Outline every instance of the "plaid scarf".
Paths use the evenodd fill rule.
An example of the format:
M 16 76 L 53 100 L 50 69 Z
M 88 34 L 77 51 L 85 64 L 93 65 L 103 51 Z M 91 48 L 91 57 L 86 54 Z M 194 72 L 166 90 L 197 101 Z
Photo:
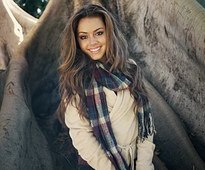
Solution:
M 106 98 L 103 88 L 104 87 L 116 92 L 128 88 L 131 83 L 122 72 L 118 71 L 109 72 L 101 63 L 96 63 L 96 67 L 94 67 L 92 77 L 90 82 L 85 85 L 85 95 L 87 111 L 88 115 L 94 135 L 98 141 L 101 145 L 106 154 L 115 167 L 116 170 L 129 170 L 128 166 L 126 162 L 122 156 L 117 146 L 117 144 L 112 128 L 107 105 Z M 138 115 L 139 127 L 139 137 L 142 139 L 153 133 L 154 127 L 150 110 L 150 106 L 147 98 L 143 100 L 143 107 L 138 108 L 138 113 L 135 113 Z

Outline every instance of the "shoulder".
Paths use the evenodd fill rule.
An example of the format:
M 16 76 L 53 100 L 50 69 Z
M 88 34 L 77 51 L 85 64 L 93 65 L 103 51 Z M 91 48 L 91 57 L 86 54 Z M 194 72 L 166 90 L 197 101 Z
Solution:
M 77 121 L 78 121 L 79 113 L 78 106 L 79 100 L 80 100 L 78 95 L 74 95 L 76 96 L 73 96 L 69 102 L 67 104 L 65 114 L 65 121 L 66 125 L 73 123 Z
M 72 96 L 69 101 L 65 99 L 64 102 L 66 110 L 66 112 L 67 114 L 67 111 L 73 109 L 78 110 L 78 105 L 80 101 L 80 99 L 79 95 L 76 94 Z

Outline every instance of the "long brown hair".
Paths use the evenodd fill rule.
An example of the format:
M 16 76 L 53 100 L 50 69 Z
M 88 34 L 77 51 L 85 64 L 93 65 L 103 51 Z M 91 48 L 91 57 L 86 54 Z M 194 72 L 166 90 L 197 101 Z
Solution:
M 76 95 L 78 95 L 80 100 L 79 103 L 76 103 L 81 117 L 86 117 L 86 110 L 84 102 L 84 94 L 83 81 L 89 78 L 89 71 L 91 60 L 82 51 L 79 46 L 77 39 L 77 29 L 79 21 L 84 17 L 97 16 L 101 17 L 106 27 L 107 45 L 105 54 L 106 62 L 111 65 L 111 71 L 117 69 L 123 72 L 133 82 L 130 88 L 131 93 L 135 98 L 138 104 L 141 104 L 140 96 L 146 94 L 142 81 L 141 74 L 139 67 L 128 59 L 128 48 L 127 43 L 122 33 L 116 20 L 112 14 L 102 6 L 100 5 L 89 4 L 84 6 L 73 15 L 70 19 L 63 32 L 61 48 L 60 65 L 58 70 L 60 83 L 59 85 L 60 89 L 61 99 L 59 107 L 57 111 L 58 117 L 60 121 L 64 124 L 64 117 L 66 108 L 68 103 L 72 101 L 76 102 Z

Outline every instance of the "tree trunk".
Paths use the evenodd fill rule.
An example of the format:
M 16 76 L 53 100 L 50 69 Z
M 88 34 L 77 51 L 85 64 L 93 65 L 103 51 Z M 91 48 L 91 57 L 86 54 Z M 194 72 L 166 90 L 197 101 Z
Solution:
M 205 30 L 205 10 L 194 0 L 160 0 L 156 1 L 142 0 L 123 0 L 100 1 L 92 0 L 88 1 L 58 0 L 50 0 L 42 16 L 37 20 L 22 10 L 11 0 L 0 0 L 0 109 L 0 170 L 24 169 L 49 169 L 76 169 L 76 152 L 72 145 L 67 129 L 62 128 L 54 115 L 59 102 L 57 66 L 58 68 L 59 46 L 62 32 L 72 12 L 84 4 L 90 2 L 94 3 L 99 2 L 112 11 L 118 20 L 122 22 L 125 34 L 128 39 L 131 57 L 140 65 L 145 74 L 145 83 L 149 92 L 154 114 L 157 133 L 155 137 L 156 149 L 154 160 L 156 169 L 164 169 L 187 170 L 196 169 L 201 170 L 205 169 L 204 161 L 205 157 L 205 137 L 204 133 L 205 127 L 204 123 L 205 113 Z

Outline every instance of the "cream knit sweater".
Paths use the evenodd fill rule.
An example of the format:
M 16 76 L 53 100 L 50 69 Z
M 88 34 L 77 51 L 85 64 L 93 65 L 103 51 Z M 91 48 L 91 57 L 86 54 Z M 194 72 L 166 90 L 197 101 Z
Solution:
M 131 97 L 129 90 L 122 90 L 116 93 L 117 95 L 112 91 L 104 87 L 104 91 L 106 95 L 106 98 L 112 127 L 118 146 L 122 154 L 128 165 L 131 165 L 131 169 L 134 170 L 134 164 L 136 164 L 135 170 L 153 170 L 154 168 L 152 162 L 153 154 L 155 146 L 152 142 L 153 138 L 147 139 L 142 143 L 137 139 L 138 133 L 138 125 L 136 122 L 137 118 L 134 109 L 135 103 L 133 97 Z M 69 132 L 73 142 L 74 147 L 78 150 L 79 155 L 88 162 L 88 164 L 96 170 L 114 170 L 115 168 L 107 157 L 101 146 L 93 135 L 92 129 L 87 119 L 81 119 L 79 116 L 78 111 L 75 104 L 70 103 L 67 107 L 65 115 L 65 122 L 69 129 Z M 136 162 L 134 162 L 134 158 L 138 158 Z

